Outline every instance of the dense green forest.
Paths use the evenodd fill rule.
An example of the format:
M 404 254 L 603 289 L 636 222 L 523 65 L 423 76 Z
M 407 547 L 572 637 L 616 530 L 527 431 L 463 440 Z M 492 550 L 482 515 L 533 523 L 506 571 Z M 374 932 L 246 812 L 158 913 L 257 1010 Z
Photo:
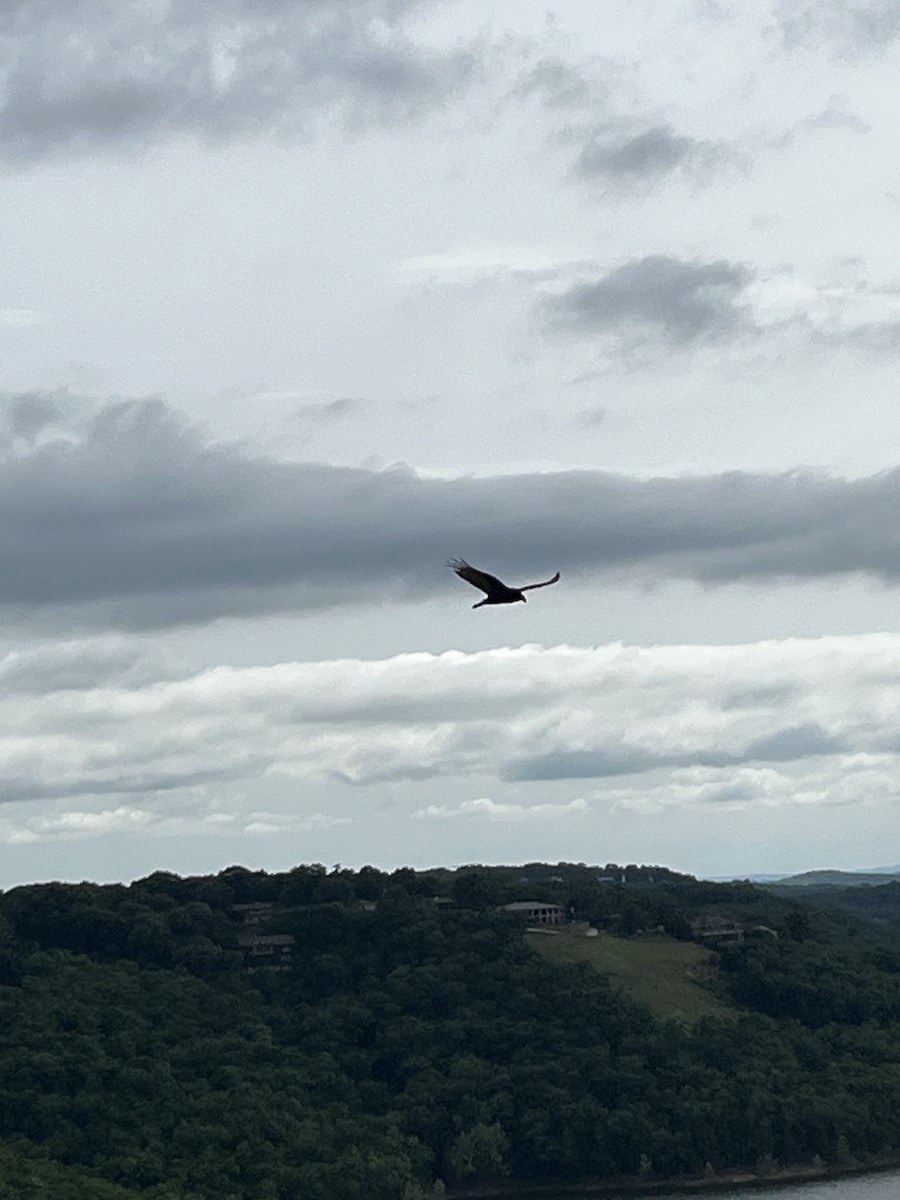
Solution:
M 278 875 L 233 867 L 213 877 L 184 878 L 161 872 L 127 886 L 53 883 L 16 888 L 0 896 L 0 1195 L 88 1200 L 419 1200 L 473 1183 L 505 1179 L 560 1180 L 639 1174 L 647 1179 L 815 1160 L 834 1164 L 900 1153 L 900 961 L 882 914 L 896 907 L 897 884 L 881 903 L 821 907 L 755 885 L 705 883 L 656 867 L 529 864 L 523 867 L 387 872 L 306 866 Z M 524 898 L 555 903 L 609 937 L 691 940 L 699 917 L 738 922 L 743 940 L 714 946 L 707 980 L 728 1015 L 687 1024 L 659 1020 L 588 965 L 553 961 L 530 948 L 520 920 L 500 906 Z

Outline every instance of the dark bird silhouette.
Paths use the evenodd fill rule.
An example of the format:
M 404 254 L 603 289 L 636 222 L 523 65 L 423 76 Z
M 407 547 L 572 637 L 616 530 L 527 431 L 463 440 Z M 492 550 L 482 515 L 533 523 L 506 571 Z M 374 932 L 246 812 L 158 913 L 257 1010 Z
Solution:
M 486 605 L 496 605 L 512 603 L 520 601 L 526 602 L 525 591 L 541 588 L 558 582 L 561 574 L 557 572 L 550 580 L 512 589 L 496 577 L 471 566 L 465 560 L 453 559 L 446 563 L 464 580 L 486 593 L 486 598 L 473 605 L 473 609 Z

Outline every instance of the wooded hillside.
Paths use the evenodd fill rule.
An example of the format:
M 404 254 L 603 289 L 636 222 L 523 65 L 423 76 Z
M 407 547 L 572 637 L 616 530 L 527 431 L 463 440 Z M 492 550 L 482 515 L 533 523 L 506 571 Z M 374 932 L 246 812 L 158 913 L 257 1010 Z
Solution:
M 574 1180 L 584 1176 L 665 1176 L 819 1158 L 829 1162 L 900 1152 L 900 957 L 851 916 L 833 916 L 749 885 L 707 884 L 655 868 L 534 865 L 430 872 L 298 868 L 278 876 L 232 868 L 214 877 L 183 879 L 161 872 L 128 886 L 47 884 L 18 888 L 0 896 L 0 1194 L 30 1196 L 12 1177 L 70 1200 L 150 1200 L 418 1200 L 459 1184 L 505 1178 Z M 703 985 L 728 1017 L 663 1022 L 588 964 L 552 960 L 529 948 L 521 922 L 498 906 L 517 898 L 548 901 L 614 936 L 690 939 L 697 916 L 717 915 L 741 926 L 741 941 L 709 948 L 717 966 Z

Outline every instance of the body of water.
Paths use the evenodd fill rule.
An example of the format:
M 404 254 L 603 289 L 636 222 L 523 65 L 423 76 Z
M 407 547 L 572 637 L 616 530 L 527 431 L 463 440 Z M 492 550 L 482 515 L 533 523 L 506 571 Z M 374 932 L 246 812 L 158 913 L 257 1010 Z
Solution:
M 794 1184 L 769 1188 L 756 1187 L 722 1191 L 717 1190 L 699 1193 L 705 1200 L 898 1200 L 900 1196 L 900 1172 L 890 1171 L 871 1175 L 841 1178 L 798 1185 Z M 684 1192 L 657 1196 L 654 1200 L 687 1200 Z

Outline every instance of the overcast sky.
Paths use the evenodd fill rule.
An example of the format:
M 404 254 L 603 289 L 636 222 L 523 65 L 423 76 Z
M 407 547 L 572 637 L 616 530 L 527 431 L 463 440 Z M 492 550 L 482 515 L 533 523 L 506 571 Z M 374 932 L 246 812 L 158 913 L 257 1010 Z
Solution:
M 311 861 L 387 867 L 533 860 L 660 863 L 702 876 L 900 863 L 900 123 L 896 120 L 900 0 L 580 0 L 478 4 L 471 0 L 8 0 L 0 19 L 0 887 L 47 878 L 129 879 L 160 868 L 195 874 L 237 863 L 276 870 Z M 520 605 L 471 611 L 480 595 L 443 565 L 460 556 L 516 585 L 563 575 Z

